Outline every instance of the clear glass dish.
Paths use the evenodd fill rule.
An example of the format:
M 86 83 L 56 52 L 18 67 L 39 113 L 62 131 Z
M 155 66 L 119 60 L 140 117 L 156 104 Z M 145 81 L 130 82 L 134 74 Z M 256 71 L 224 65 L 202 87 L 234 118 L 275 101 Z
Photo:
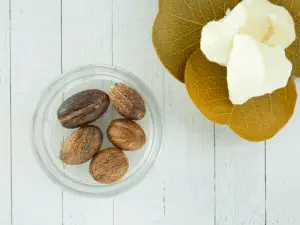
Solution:
M 49 86 L 37 105 L 33 120 L 32 135 L 33 146 L 39 162 L 42 168 L 49 177 L 57 184 L 66 189 L 87 195 L 112 196 L 127 190 L 141 181 L 153 166 L 159 154 L 162 143 L 163 135 L 163 122 L 161 110 L 151 90 L 136 76 L 126 71 L 117 68 L 106 66 L 90 65 L 75 69 L 62 75 Z M 79 166 L 68 166 L 63 164 L 59 157 L 61 145 L 66 138 L 77 129 L 70 130 L 62 127 L 57 118 L 57 109 L 64 100 L 77 92 L 89 89 L 99 89 L 107 92 L 112 85 L 119 82 L 125 83 L 139 92 L 143 97 L 145 101 L 147 112 L 144 118 L 138 122 L 143 128 L 147 136 L 147 143 L 143 148 L 135 152 L 125 152 L 129 159 L 130 166 L 128 172 L 121 181 L 107 185 L 99 183 L 93 180 L 89 173 L 89 161 Z M 101 128 L 104 136 L 104 140 L 101 149 L 112 146 L 108 140 L 106 134 L 106 130 L 112 119 L 122 117 L 110 106 L 106 113 L 99 119 L 93 123 Z

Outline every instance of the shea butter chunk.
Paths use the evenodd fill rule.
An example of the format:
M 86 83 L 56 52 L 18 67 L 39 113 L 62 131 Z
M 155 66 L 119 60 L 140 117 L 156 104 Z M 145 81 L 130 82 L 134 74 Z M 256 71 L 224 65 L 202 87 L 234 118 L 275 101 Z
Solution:
M 277 46 L 282 46 L 284 49 L 291 45 L 296 39 L 295 25 L 292 16 L 284 7 L 278 6 L 266 0 L 245 0 L 240 3 L 231 11 L 228 10 L 224 18 L 218 21 L 210 21 L 202 30 L 200 48 L 207 58 L 209 60 L 224 66 L 227 66 L 231 49 L 232 51 L 233 40 L 236 34 L 246 34 L 253 37 L 258 41 L 272 47 Z
M 265 14 L 262 14 L 260 8 L 265 4 L 263 0 L 253 0 L 249 1 L 244 1 L 240 3 L 222 19 L 218 21 L 211 21 L 203 28 L 201 36 L 200 48 L 205 55 L 210 61 L 215 62 L 223 66 L 227 66 L 229 57 L 232 47 L 234 37 L 237 33 L 241 33 L 250 35 L 259 41 L 263 39 L 265 36 L 269 26 L 269 21 Z
M 271 93 L 275 90 L 286 86 L 292 70 L 292 64 L 286 57 L 284 49 L 282 46 L 270 47 L 257 41 L 256 39 L 248 35 L 239 34 L 234 37 L 233 48 L 231 52 L 227 69 L 227 79 L 230 99 L 233 104 L 242 104 L 252 97 L 261 96 L 265 94 Z
M 270 22 L 270 27 L 272 31 L 272 34 L 269 39 L 266 43 L 270 46 L 275 46 L 279 45 L 285 48 L 289 47 L 296 39 L 296 35 L 295 26 L 293 19 L 290 13 L 283 7 L 275 5 L 267 1 L 266 1 L 265 5 L 267 15 Z

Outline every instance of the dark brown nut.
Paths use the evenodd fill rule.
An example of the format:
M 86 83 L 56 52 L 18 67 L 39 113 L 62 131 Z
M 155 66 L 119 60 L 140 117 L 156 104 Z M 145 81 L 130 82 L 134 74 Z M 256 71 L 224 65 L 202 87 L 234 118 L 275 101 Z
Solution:
M 113 145 L 123 150 L 130 151 L 134 151 L 140 149 L 146 142 L 146 136 L 144 130 L 135 122 L 131 120 L 125 119 L 118 119 L 112 121 L 107 130 L 107 134 L 108 138 Z
M 110 89 L 108 94 L 112 103 L 112 104 L 119 114 L 126 118 L 134 120 L 139 120 L 143 118 L 146 112 L 146 109 L 144 101 L 140 94 L 135 90 L 131 88 L 130 88 L 125 84 L 118 83 L 113 86 Z
M 65 164 L 72 165 L 79 165 L 89 160 L 100 150 L 103 140 L 103 136 L 102 131 L 98 127 L 90 125 L 90 126 L 83 127 L 79 129 L 70 136 L 67 139 L 63 144 L 61 150 L 60 154 L 60 158 Z
M 75 128 L 83 126 L 88 124 L 96 120 L 102 116 L 106 111 L 110 103 L 109 96 L 104 92 L 100 90 L 91 89 L 91 90 L 82 91 L 72 96 L 63 102 L 59 108 L 57 114 L 59 120 L 62 125 L 66 128 Z
M 116 182 L 122 179 L 128 170 L 129 166 L 129 162 L 127 157 L 124 153 L 124 152 L 118 149 L 114 148 L 109 148 L 102 150 L 95 155 L 90 164 L 89 171 L 94 180 L 101 183 L 108 184 Z

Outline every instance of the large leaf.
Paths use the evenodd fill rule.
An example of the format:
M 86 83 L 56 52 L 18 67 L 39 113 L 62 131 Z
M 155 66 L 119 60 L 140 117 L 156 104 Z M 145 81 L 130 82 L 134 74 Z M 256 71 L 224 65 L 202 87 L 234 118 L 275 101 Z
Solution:
M 191 56 L 187 63 L 185 74 L 185 84 L 190 97 L 199 110 L 210 120 L 216 123 L 223 124 L 227 124 L 230 115 L 232 110 L 233 106 L 229 98 L 226 75 L 227 74 L 225 66 L 224 68 L 215 63 L 208 61 L 207 59 L 201 51 L 202 50 L 196 50 Z
M 291 77 L 286 87 L 277 90 L 271 94 L 266 95 L 256 98 L 251 99 L 244 104 L 239 106 L 236 104 L 229 119 L 229 126 L 241 137 L 250 141 L 261 141 L 269 139 L 273 137 L 289 120 L 293 114 L 296 102 L 297 95 L 294 83 Z
M 199 41 L 199 36 L 201 29 L 198 24 L 186 22 L 182 22 L 181 19 L 176 18 L 172 18 L 165 14 L 158 14 L 153 29 L 153 41 L 159 57 L 164 65 L 175 78 L 183 82 L 184 82 L 184 71 L 187 60 L 191 53 L 195 51 L 196 48 L 200 48 Z
M 160 10 L 155 21 L 153 28 L 153 44 L 160 59 L 164 65 L 174 77 L 183 82 L 184 82 L 184 72 L 186 63 L 190 55 L 198 48 L 200 48 L 200 36 L 203 26 L 212 20 L 219 19 L 225 16 L 226 9 L 231 8 L 237 4 L 240 0 L 225 0 L 227 1 L 219 0 L 160 0 L 159 4 Z
M 163 4 L 164 0 L 158 0 L 159 9 L 160 8 L 161 8 Z
M 224 17 L 225 13 L 228 8 L 232 8 L 238 4 L 241 0 L 159 0 L 159 5 L 160 9 L 153 27 L 153 43 L 157 53 L 161 61 L 174 77 L 183 82 L 184 82 L 184 72 L 186 63 L 189 57 L 199 46 L 201 31 L 204 25 L 211 20 L 218 20 Z M 297 35 L 297 39 L 287 50 L 287 56 L 293 63 L 293 75 L 300 76 L 300 58 L 299 54 L 300 48 L 300 44 L 299 40 L 300 36 L 300 0 L 271 0 L 271 2 L 284 6 L 292 15 L 294 17 Z
M 226 68 L 210 62 L 205 57 L 200 50 L 196 50 L 191 56 L 187 63 L 185 74 L 185 82 L 187 90 L 192 100 L 202 113 L 209 119 L 216 123 L 227 124 L 241 137 L 250 141 L 261 141 L 266 140 L 272 137 L 288 122 L 294 111 L 297 95 L 294 83 L 292 79 L 289 80 L 288 85 L 284 88 L 279 89 L 272 93 L 259 97 L 252 98 L 242 105 L 232 105 L 228 97 L 228 93 L 226 77 Z

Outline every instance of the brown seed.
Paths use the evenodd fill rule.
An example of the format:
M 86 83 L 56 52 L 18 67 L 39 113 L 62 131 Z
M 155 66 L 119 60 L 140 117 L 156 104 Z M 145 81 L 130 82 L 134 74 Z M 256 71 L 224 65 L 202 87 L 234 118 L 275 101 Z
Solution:
M 90 164 L 89 170 L 91 175 L 96 181 L 101 183 L 108 184 L 121 180 L 124 176 L 128 170 L 129 166 L 129 162 L 127 157 L 124 153 L 124 152 L 118 149 L 114 148 L 108 148 L 103 150 L 102 150 L 95 155 Z
M 72 165 L 79 165 L 89 160 L 99 151 L 103 141 L 103 136 L 102 132 L 99 127 L 93 126 L 87 126 L 79 129 L 70 136 L 67 139 L 63 144 L 61 150 L 60 154 L 60 158 L 65 164 Z
M 91 89 L 91 90 L 82 91 L 72 96 L 63 102 L 59 108 L 57 114 L 59 120 L 62 125 L 67 128 L 75 128 L 83 126 L 88 124 L 96 120 L 102 116 L 106 111 L 109 105 L 110 101 L 108 95 L 104 92 L 100 90 Z
M 107 135 L 112 144 L 117 147 L 123 150 L 130 151 L 138 150 L 139 149 L 146 143 L 146 136 L 144 130 L 135 122 L 131 120 L 125 119 L 118 119 L 112 121 L 107 130 Z
M 135 90 L 131 88 L 130 88 L 125 84 L 118 83 L 113 86 L 110 89 L 108 94 L 113 105 L 120 115 L 129 119 L 135 120 L 139 120 L 143 118 L 146 112 L 146 109 L 144 101 L 140 94 Z

